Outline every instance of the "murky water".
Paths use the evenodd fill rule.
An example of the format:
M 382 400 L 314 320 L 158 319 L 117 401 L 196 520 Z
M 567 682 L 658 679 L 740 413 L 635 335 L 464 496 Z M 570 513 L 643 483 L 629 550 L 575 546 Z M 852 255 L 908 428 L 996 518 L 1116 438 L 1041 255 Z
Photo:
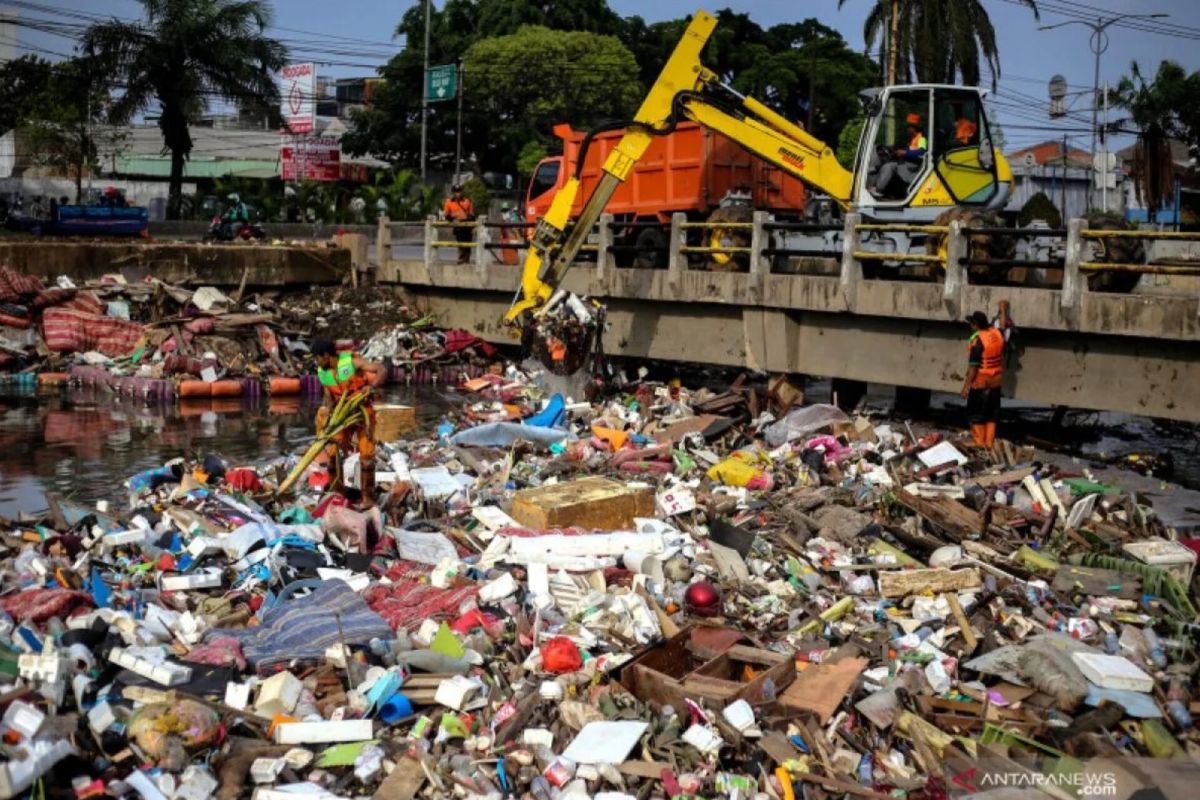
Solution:
M 122 499 L 122 482 L 129 476 L 181 455 L 195 456 L 214 452 L 236 464 L 265 460 L 297 449 L 313 437 L 313 418 L 319 399 L 312 397 L 207 400 L 196 403 L 153 405 L 116 397 L 101 390 L 73 389 L 50 393 L 21 393 L 7 386 L 0 392 L 0 516 L 14 517 L 18 512 L 45 509 L 44 492 L 51 491 L 89 504 L 98 499 Z M 425 388 L 389 388 L 380 401 L 417 405 L 421 422 L 434 421 L 450 404 L 438 391 Z

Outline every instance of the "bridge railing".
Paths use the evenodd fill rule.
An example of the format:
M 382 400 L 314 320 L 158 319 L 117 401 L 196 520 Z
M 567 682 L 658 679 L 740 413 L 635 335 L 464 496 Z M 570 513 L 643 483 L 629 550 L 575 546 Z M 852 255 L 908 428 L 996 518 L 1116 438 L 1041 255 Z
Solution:
M 616 221 L 611 214 L 603 214 L 581 251 L 589 255 L 575 269 L 593 267 L 601 274 L 617 266 L 619 256 L 649 257 L 649 262 L 665 262 L 669 283 L 678 283 L 683 272 L 696 268 L 696 257 L 704 257 L 707 269 L 729 266 L 735 271 L 748 272 L 760 289 L 767 274 L 790 271 L 780 266 L 793 256 L 819 256 L 838 263 L 838 280 L 848 309 L 854 309 L 858 287 L 866 277 L 864 266 L 883 263 L 927 265 L 943 273 L 942 292 L 947 311 L 958 315 L 962 288 L 968 284 L 971 268 L 1063 270 L 1061 308 L 1068 316 L 1078 311 L 1091 274 L 1108 273 L 1200 275 L 1200 264 L 1129 263 L 1095 259 L 1096 244 L 1118 239 L 1200 241 L 1200 234 L 1134 230 L 1089 230 L 1085 219 L 1071 219 L 1066 229 L 970 227 L 957 219 L 946 225 L 920 225 L 865 222 L 858 213 L 847 213 L 839 224 L 777 221 L 768 212 L 754 211 L 749 222 L 690 222 L 682 212 L 673 214 L 669 223 Z M 448 222 L 431 217 L 425 221 L 424 254 L 426 264 L 441 261 L 441 250 L 470 249 L 472 265 L 481 272 L 491 265 L 520 265 L 534 222 L 490 220 L 483 216 L 471 222 Z M 1033 258 L 991 258 L 987 248 L 972 247 L 980 237 L 1008 237 L 1039 239 L 1065 239 L 1061 257 Z M 778 246 L 777 236 L 792 231 L 841 233 L 841 257 L 827 249 L 809 250 Z M 935 244 L 923 252 L 889 250 L 885 245 L 888 233 L 922 235 Z M 381 224 L 378 243 L 380 253 L 390 253 L 390 232 Z M 468 241 L 457 241 L 448 232 L 464 229 L 472 230 Z M 638 229 L 662 230 L 662 236 L 637 236 Z M 616 243 L 616 236 L 633 237 L 638 244 Z

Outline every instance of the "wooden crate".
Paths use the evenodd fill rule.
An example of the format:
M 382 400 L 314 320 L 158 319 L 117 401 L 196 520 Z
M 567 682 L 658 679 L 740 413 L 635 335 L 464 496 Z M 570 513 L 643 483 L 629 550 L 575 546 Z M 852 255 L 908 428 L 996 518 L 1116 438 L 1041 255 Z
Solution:
M 602 477 L 590 477 L 568 482 L 522 490 L 516 493 L 510 515 L 521 525 L 534 531 L 575 526 L 590 530 L 632 530 L 635 516 L 654 516 L 654 493 L 650 487 L 634 487 Z
M 415 428 L 417 424 L 415 407 L 411 406 L 395 404 L 378 404 L 374 406 L 375 418 L 374 439 L 378 442 L 389 442 L 397 440 L 405 433 Z

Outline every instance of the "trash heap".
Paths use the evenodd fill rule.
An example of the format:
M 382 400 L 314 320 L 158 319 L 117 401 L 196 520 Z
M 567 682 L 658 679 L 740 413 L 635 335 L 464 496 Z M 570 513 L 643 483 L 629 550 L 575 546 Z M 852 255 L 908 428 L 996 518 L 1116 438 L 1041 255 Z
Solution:
M 465 384 L 460 412 L 430 430 L 392 424 L 376 449 L 381 502 L 365 511 L 355 507 L 354 464 L 345 465 L 351 488 L 330 492 L 327 468 L 317 461 L 286 497 L 274 492 L 296 458 L 253 464 L 179 460 L 129 478 L 127 500 L 83 507 L 52 497 L 47 513 L 5 524 L 0 707 L 5 745 L 0 798 L 21 794 L 163 798 L 413 798 L 942 797 L 972 789 L 996 763 L 1023 776 L 1079 776 L 1102 758 L 1120 787 L 1166 786 L 1195 768 L 1196 612 L 1193 588 L 1197 494 L 1131 473 L 1106 471 L 1002 442 L 990 451 L 965 449 L 944 433 L 843 413 L 830 405 L 797 406 L 786 385 L 715 392 L 640 381 L 591 404 L 551 393 L 542 377 L 512 367 Z
M 0 376 L 45 386 L 69 382 L 102 387 L 147 400 L 247 397 L 320 393 L 308 353 L 313 338 L 330 338 L 352 348 L 365 341 L 370 357 L 389 362 L 391 380 L 410 383 L 450 382 L 479 373 L 494 351 L 491 345 L 463 331 L 438 330 L 432 317 L 418 315 L 393 296 L 374 289 L 333 288 L 280 296 L 278 292 L 227 295 L 214 287 L 184 288 L 154 278 L 132 283 L 117 273 L 80 287 L 64 276 L 48 289 L 39 278 L 0 267 Z

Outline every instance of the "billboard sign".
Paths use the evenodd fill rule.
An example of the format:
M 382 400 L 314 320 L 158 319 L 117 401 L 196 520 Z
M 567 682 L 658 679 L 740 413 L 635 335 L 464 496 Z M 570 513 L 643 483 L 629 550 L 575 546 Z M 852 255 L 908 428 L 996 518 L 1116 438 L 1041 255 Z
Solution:
M 280 156 L 281 176 L 284 181 L 338 181 L 341 177 L 340 144 L 338 137 L 318 136 L 308 137 L 286 137 L 281 145 Z
M 315 125 L 316 77 L 315 63 L 301 63 L 288 65 L 282 69 L 281 94 L 282 115 L 287 131 L 294 134 L 312 133 Z

